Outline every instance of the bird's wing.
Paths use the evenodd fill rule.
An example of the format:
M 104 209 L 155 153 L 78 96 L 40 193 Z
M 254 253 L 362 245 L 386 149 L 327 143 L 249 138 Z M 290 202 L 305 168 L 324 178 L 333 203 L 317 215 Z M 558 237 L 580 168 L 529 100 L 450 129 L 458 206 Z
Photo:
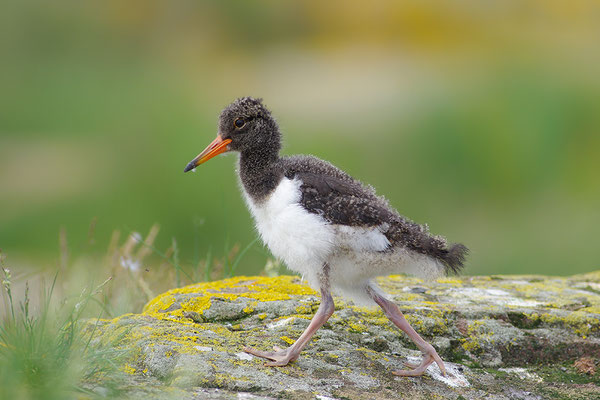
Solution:
M 364 186 L 359 182 L 327 162 L 311 157 L 305 157 L 301 159 L 291 159 L 284 174 L 290 179 L 297 178 L 301 183 L 301 190 L 302 194 L 300 202 L 303 207 L 310 212 L 318 214 L 332 224 L 355 226 L 377 226 L 389 219 L 393 212 L 382 198 L 377 197 L 371 188 Z
M 299 172 L 295 175 L 301 182 L 302 195 L 301 200 L 302 206 L 309 211 L 320 215 L 332 224 L 370 226 L 380 225 L 389 217 L 390 211 L 380 203 L 377 198 L 358 183 L 345 181 L 335 177 L 308 172 Z

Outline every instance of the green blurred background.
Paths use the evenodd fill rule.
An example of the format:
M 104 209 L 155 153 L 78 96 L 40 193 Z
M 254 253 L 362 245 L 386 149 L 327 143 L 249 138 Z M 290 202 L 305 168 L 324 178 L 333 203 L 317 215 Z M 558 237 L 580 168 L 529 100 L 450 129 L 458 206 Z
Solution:
M 466 274 L 531 273 L 566 275 L 600 268 L 597 248 L 600 230 L 600 6 L 597 2 L 531 1 L 454 1 L 360 2 L 338 1 L 101 1 L 3 1 L 0 24 L 0 246 L 15 270 L 54 268 L 59 262 L 59 229 L 64 228 L 72 252 L 83 251 L 92 256 L 105 254 L 113 230 L 147 232 L 154 222 L 162 227 L 155 246 L 165 250 L 176 238 L 182 265 L 194 265 L 207 254 L 224 255 L 237 243 L 244 248 L 256 235 L 234 174 L 235 156 L 215 158 L 192 174 L 183 174 L 183 167 L 215 137 L 218 113 L 234 98 L 247 95 L 262 97 L 277 117 L 285 136 L 284 154 L 309 153 L 328 160 L 378 189 L 402 214 L 472 248 Z M 263 269 L 269 252 L 257 244 L 246 254 L 237 273 L 254 274 Z M 94 244 L 88 244 L 89 225 L 95 220 Z

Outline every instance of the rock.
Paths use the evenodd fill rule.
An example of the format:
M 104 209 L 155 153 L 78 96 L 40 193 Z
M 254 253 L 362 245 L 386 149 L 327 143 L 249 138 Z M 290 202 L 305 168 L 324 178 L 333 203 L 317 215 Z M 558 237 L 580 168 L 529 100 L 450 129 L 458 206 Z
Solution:
M 358 307 L 337 298 L 335 315 L 320 329 L 296 362 L 281 368 L 264 367 L 264 361 L 243 352 L 244 345 L 265 349 L 292 344 L 307 326 L 319 304 L 319 296 L 296 277 L 240 277 L 214 282 L 196 284 L 166 292 L 148 303 L 141 314 L 128 314 L 112 320 L 90 321 L 88 329 L 96 329 L 92 345 L 129 349 L 128 361 L 121 366 L 129 381 L 121 390 L 132 398 L 169 398 L 266 399 L 270 398 L 371 399 L 440 399 L 544 399 L 548 398 L 581 399 L 600 398 L 600 379 L 594 371 L 600 357 L 600 276 L 599 272 L 565 278 L 534 276 L 499 276 L 446 278 L 431 282 L 402 276 L 392 276 L 378 281 L 380 285 L 400 307 L 413 327 L 437 348 L 451 374 L 443 377 L 436 365 L 431 366 L 424 377 L 404 378 L 391 375 L 392 370 L 402 368 L 404 361 L 419 362 L 421 354 L 407 337 L 390 323 L 378 308 Z

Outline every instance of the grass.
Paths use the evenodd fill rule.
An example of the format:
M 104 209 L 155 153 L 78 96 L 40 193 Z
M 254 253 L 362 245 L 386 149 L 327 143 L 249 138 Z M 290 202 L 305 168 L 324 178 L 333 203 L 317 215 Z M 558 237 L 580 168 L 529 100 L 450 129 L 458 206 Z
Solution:
M 119 375 L 115 363 L 120 354 L 114 350 L 93 348 L 89 346 L 94 329 L 88 335 L 84 333 L 82 316 L 91 301 L 109 281 L 108 279 L 92 290 L 85 288 L 78 297 L 64 300 L 55 308 L 53 298 L 56 286 L 58 274 L 55 274 L 49 288 L 42 290 L 41 307 L 34 313 L 30 308 L 31 299 L 28 284 L 26 284 L 23 300 L 17 304 L 13 296 L 11 273 L 1 258 L 2 265 L 5 314 L 0 331 L 0 399 L 63 399 L 74 398 L 84 393 L 95 395 L 86 382 L 93 382 L 99 375 L 112 376 L 107 385 L 116 384 Z
M 172 238 L 170 246 L 164 251 L 154 245 L 160 229 L 155 223 L 144 237 L 136 232 L 131 232 L 122 240 L 120 231 L 114 231 L 105 255 L 100 260 L 81 257 L 70 262 L 67 274 L 72 281 L 99 281 L 111 276 L 112 280 L 106 287 L 101 297 L 94 301 L 104 312 L 106 317 L 111 318 L 129 312 L 139 312 L 146 303 L 158 294 L 170 289 L 198 282 L 227 278 L 235 275 L 238 266 L 246 254 L 257 243 L 258 237 L 243 248 L 237 244 L 225 248 L 222 257 L 215 257 L 210 249 L 204 258 L 193 263 L 183 264 L 179 256 L 180 249 L 175 238 Z M 82 271 L 88 271 L 85 277 L 76 277 Z
M 244 255 L 257 241 L 252 241 L 240 251 L 240 245 L 232 246 L 222 258 L 213 257 L 211 253 L 194 265 L 182 265 L 179 260 L 179 249 L 175 238 L 164 252 L 156 248 L 154 244 L 160 228 L 155 224 L 145 237 L 135 232 L 130 233 L 122 241 L 120 231 L 113 232 L 108 249 L 103 257 L 91 257 L 85 254 L 75 257 L 70 251 L 66 233 L 62 231 L 60 235 L 60 264 L 51 275 L 30 275 L 23 285 L 23 278 L 14 276 L 1 252 L 3 312 L 0 328 L 0 399 L 54 399 L 119 397 L 119 387 L 125 372 L 119 369 L 119 358 L 127 355 L 110 347 L 91 346 L 99 318 L 112 318 L 127 312 L 139 312 L 146 302 L 165 290 L 200 281 L 228 277 L 234 274 Z M 94 223 L 92 223 L 88 240 L 92 241 Z

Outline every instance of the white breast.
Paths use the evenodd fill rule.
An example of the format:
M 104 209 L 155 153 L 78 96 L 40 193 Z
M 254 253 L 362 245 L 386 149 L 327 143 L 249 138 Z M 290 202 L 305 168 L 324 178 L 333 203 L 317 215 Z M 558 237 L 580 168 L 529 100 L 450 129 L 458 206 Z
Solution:
M 267 198 L 260 202 L 255 202 L 244 192 L 247 204 L 255 220 L 257 230 L 264 242 L 275 256 L 282 259 L 289 268 L 303 274 L 311 284 L 315 283 L 316 273 L 320 269 L 331 253 L 335 242 L 335 231 L 320 215 L 307 212 L 299 203 L 301 196 L 299 180 L 283 178 L 277 187 Z

